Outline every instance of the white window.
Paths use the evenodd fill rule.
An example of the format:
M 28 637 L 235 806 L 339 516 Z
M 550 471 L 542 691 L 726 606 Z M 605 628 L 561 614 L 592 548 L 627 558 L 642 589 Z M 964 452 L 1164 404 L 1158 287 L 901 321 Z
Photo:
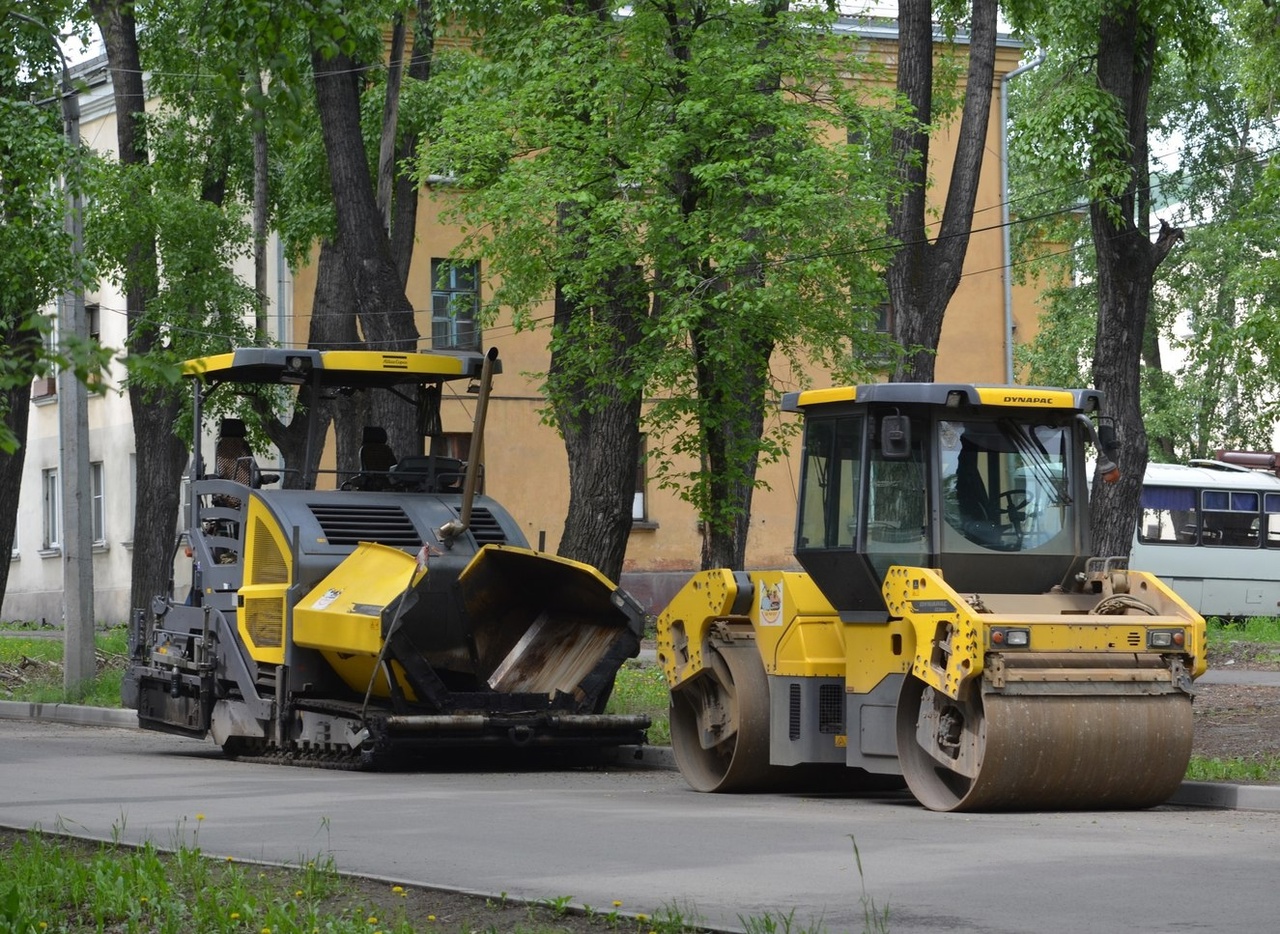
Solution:
M 479 310 L 478 277 L 478 264 L 432 258 L 431 264 L 432 290 L 432 349 L 469 350 L 479 351 L 481 347 L 481 336 L 475 321 Z
M 92 539 L 94 545 L 101 546 L 106 544 L 105 526 L 104 470 L 102 462 L 91 462 L 90 467 L 91 501 Z
M 57 467 L 42 470 L 43 514 L 43 532 L 42 549 L 48 551 L 59 549 L 61 545 L 61 517 L 59 475 Z
M 646 438 L 642 435 L 640 441 L 640 455 L 638 461 L 636 473 L 636 483 L 633 501 L 632 518 L 634 522 L 647 522 L 646 481 Z

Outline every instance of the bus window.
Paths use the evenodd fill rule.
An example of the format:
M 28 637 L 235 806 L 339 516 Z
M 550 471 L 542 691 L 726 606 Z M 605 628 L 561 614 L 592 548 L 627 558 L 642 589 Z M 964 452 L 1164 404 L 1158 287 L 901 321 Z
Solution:
M 1264 498 L 1264 517 L 1266 533 L 1266 543 L 1268 547 L 1280 547 L 1280 493 L 1265 493 Z
M 1147 486 L 1142 491 L 1142 515 L 1139 526 L 1139 539 L 1145 543 L 1171 543 L 1195 545 L 1198 540 L 1199 527 L 1196 509 L 1196 491 L 1192 488 Z
M 1204 490 L 1202 494 L 1202 541 L 1204 545 L 1246 547 L 1259 547 L 1260 509 L 1260 495 L 1256 492 L 1216 490 Z

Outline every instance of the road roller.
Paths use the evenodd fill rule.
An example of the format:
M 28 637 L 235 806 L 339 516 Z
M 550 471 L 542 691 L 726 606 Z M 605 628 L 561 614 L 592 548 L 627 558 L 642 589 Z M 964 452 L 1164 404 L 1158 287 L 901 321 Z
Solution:
M 939 811 L 1147 808 L 1167 800 L 1184 776 L 1191 752 L 1193 682 L 1205 669 L 1205 621 L 1155 576 L 1128 569 L 1125 558 L 1092 556 L 1088 538 L 1091 485 L 1115 480 L 1118 449 L 1101 393 L 1088 389 L 893 383 L 809 390 L 784 396 L 782 408 L 805 419 L 794 555 L 801 570 L 704 570 L 683 586 L 658 618 L 657 655 L 670 689 L 672 751 L 685 780 L 703 792 L 906 787 L 924 807 Z
M 509 762 L 545 750 L 589 751 L 644 742 L 649 717 L 606 712 L 617 670 L 638 651 L 647 615 L 637 601 L 591 566 L 531 549 L 516 519 L 483 489 L 482 434 L 493 375 L 501 369 L 495 351 L 404 353 L 247 347 L 186 362 L 183 373 L 191 382 L 195 433 L 185 517 L 169 589 L 133 613 L 122 699 L 144 729 L 214 740 L 232 759 L 326 768 L 367 769 L 425 760 L 448 765 L 466 750 L 489 750 Z M 411 408 L 422 434 L 414 450 L 394 450 L 379 425 L 365 428 L 356 466 L 344 471 L 321 458 L 327 425 L 322 403 L 373 392 Z M 307 386 L 321 404 L 298 408 L 309 454 L 278 472 L 261 470 L 244 422 L 226 412 L 271 410 Z M 200 425 L 217 423 L 214 458 L 205 460 Z

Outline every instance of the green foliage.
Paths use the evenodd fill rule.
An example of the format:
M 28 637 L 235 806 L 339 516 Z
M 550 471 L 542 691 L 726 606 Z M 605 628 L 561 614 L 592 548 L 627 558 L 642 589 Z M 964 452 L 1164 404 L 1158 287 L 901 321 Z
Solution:
M 0 125 L 5 126 L 5 139 L 0 145 L 0 288 L 0 401 L 5 393 L 51 371 L 53 365 L 73 366 L 82 378 L 99 369 L 92 349 L 65 339 L 59 347 L 47 346 L 46 338 L 53 324 L 42 311 L 57 295 L 92 276 L 72 251 L 72 238 L 67 228 L 68 198 L 75 192 L 83 196 L 89 184 L 90 160 L 84 152 L 72 152 L 64 136 L 60 109 L 51 103 L 37 104 L 25 97 L 36 89 L 29 85 L 14 86 L 0 80 Z M 0 410 L 0 453 L 12 453 L 21 441 L 9 429 Z
M 1277 141 L 1271 122 L 1261 121 L 1242 90 L 1250 58 L 1225 6 L 1218 11 L 1219 24 L 1181 48 L 1171 40 L 1158 58 L 1149 111 L 1151 130 L 1151 210 L 1161 219 L 1185 230 L 1185 238 L 1161 264 L 1149 317 L 1142 392 L 1144 417 L 1154 459 L 1208 457 L 1217 448 L 1269 448 L 1280 403 L 1271 375 L 1280 351 L 1280 330 L 1276 326 L 1280 278 L 1273 247 L 1279 189 L 1268 189 L 1267 175 Z M 1085 58 L 1071 58 L 1062 45 L 1043 65 L 1013 83 L 1015 120 L 1011 141 L 1014 235 L 1021 277 L 1049 283 L 1038 338 L 1017 357 L 1030 382 L 1057 385 L 1090 382 L 1097 301 L 1092 233 L 1076 204 L 1114 195 L 1128 179 L 1112 171 L 1118 166 L 1113 108 L 1098 92 Z M 1053 34 L 1083 50 L 1083 33 L 1095 28 L 1096 11 L 1075 12 L 1044 3 L 1064 18 Z M 1147 12 L 1167 31 L 1171 7 L 1159 3 Z M 1206 15 L 1206 8 L 1196 3 L 1183 10 L 1189 24 Z M 1108 148 L 1094 145 L 1094 133 L 1112 137 Z M 1186 29 L 1180 21 L 1168 34 L 1177 39 Z M 1149 218 L 1135 215 L 1132 222 L 1147 230 Z
M 610 7 L 605 16 L 565 13 L 551 7 L 485 24 L 481 44 L 443 60 L 432 85 L 447 102 L 418 169 L 419 177 L 450 175 L 463 190 L 450 216 L 469 232 L 456 255 L 483 258 L 490 281 L 488 313 L 511 308 L 518 327 L 531 328 L 558 286 L 564 300 L 591 312 L 552 334 L 558 371 L 547 375 L 551 421 L 574 417 L 603 391 L 654 400 L 645 428 L 657 439 L 655 474 L 717 526 L 742 505 L 717 500 L 710 479 L 750 485 L 757 459 L 778 456 L 780 436 L 761 437 L 752 415 L 769 374 L 759 372 L 772 350 L 781 361 L 813 360 L 845 378 L 864 373 L 886 348 L 873 326 L 884 294 L 877 266 L 890 173 L 867 153 L 886 152 L 893 113 L 849 88 L 872 69 L 830 34 L 828 15 L 812 8 L 780 12 L 772 5 L 721 0 L 682 7 L 672 18 L 650 4 Z M 618 362 L 622 332 L 615 316 L 624 270 L 642 273 L 652 303 L 627 320 L 639 333 Z M 728 439 L 724 460 L 708 463 L 709 439 Z M 833 137 L 846 127 L 858 128 L 847 142 Z

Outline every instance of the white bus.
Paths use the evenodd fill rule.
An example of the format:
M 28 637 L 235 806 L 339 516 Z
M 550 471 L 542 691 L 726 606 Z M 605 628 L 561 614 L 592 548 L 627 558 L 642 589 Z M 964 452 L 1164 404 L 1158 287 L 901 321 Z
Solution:
M 1203 615 L 1223 617 L 1280 616 L 1280 480 L 1275 474 L 1215 460 L 1195 460 L 1189 466 L 1149 463 L 1144 481 L 1141 514 L 1130 558 L 1130 567 L 1156 574 Z

